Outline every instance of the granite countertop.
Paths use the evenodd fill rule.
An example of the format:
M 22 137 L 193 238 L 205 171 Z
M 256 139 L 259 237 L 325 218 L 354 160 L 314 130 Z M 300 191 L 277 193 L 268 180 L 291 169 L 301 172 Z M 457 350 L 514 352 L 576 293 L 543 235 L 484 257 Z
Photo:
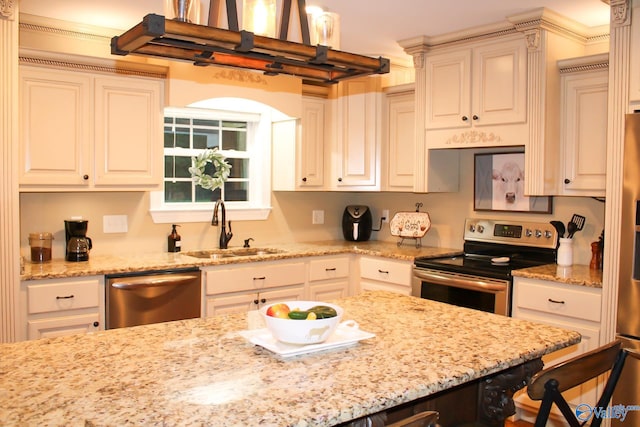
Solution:
M 523 363 L 580 341 L 579 333 L 554 327 L 382 291 L 375 291 L 335 301 L 345 309 L 344 320 L 355 319 L 362 330 L 377 335 L 354 346 L 284 359 L 239 337 L 238 331 L 247 328 L 247 316 L 243 314 L 180 321 L 0 345 L 0 425 L 123 426 L 127 425 L 304 426 L 329 426 L 381 411 Z
M 26 262 L 20 280 L 31 280 L 86 276 L 145 271 L 244 263 L 260 261 L 271 261 L 294 258 L 352 253 L 356 254 L 377 256 L 401 260 L 413 261 L 414 258 L 424 256 L 436 257 L 460 254 L 462 250 L 456 249 L 429 247 L 399 246 L 394 242 L 371 241 L 361 242 L 335 241 L 324 241 L 325 242 L 279 244 L 260 246 L 260 248 L 275 249 L 281 252 L 270 254 L 212 259 L 202 259 L 188 256 L 184 253 L 163 253 L 133 254 L 129 256 L 90 256 L 89 261 L 83 262 L 67 262 L 62 259 L 56 259 L 41 264 Z M 229 250 L 242 248 L 238 247 Z
M 551 281 L 569 284 L 597 288 L 602 288 L 603 272 L 598 269 L 592 269 L 586 265 L 573 265 L 569 267 L 562 267 L 555 264 L 546 265 L 511 271 L 513 276 Z

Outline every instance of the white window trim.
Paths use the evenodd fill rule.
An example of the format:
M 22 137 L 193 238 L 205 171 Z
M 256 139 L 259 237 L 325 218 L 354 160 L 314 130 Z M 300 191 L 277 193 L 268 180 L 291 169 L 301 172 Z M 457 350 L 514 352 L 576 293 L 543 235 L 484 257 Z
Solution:
M 253 145 L 254 149 L 260 151 L 251 156 L 252 159 L 259 159 L 263 161 L 256 166 L 256 172 L 252 179 L 263 183 L 258 192 L 250 185 L 251 196 L 252 202 L 225 202 L 227 220 L 232 221 L 266 220 L 272 210 L 271 201 L 271 148 L 272 144 L 271 133 L 272 114 L 269 108 L 259 114 L 260 119 L 257 123 L 256 137 L 260 138 L 263 143 Z M 150 206 L 149 211 L 154 223 L 178 223 L 201 222 L 211 222 L 215 203 L 199 203 L 197 207 L 193 205 L 169 204 L 164 203 L 164 190 L 150 192 Z M 225 116 L 237 119 L 242 115 L 232 113 L 227 116 L 225 111 Z

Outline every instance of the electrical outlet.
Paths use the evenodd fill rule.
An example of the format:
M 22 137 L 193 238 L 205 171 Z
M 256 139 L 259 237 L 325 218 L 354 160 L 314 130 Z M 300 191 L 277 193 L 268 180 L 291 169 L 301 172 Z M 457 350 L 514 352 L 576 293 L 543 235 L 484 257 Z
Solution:
M 383 223 L 388 223 L 390 220 L 389 215 L 389 211 L 388 209 L 384 209 L 383 208 L 381 217 L 385 219 L 382 220 Z
M 318 225 L 320 224 L 324 224 L 324 210 L 313 210 L 312 213 L 312 224 Z
M 103 218 L 103 233 L 124 233 L 128 232 L 128 219 L 127 215 L 104 215 Z

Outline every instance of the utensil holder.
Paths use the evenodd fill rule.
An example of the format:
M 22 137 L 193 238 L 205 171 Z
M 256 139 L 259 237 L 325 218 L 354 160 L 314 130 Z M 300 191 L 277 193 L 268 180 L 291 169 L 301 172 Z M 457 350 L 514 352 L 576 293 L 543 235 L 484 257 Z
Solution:
M 559 238 L 559 247 L 557 253 L 557 265 L 562 266 L 571 266 L 573 263 L 573 240 L 568 238 Z

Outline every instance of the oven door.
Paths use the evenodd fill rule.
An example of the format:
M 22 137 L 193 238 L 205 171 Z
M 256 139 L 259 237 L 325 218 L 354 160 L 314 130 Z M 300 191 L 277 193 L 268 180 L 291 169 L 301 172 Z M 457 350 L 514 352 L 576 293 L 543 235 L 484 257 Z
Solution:
M 418 267 L 414 267 L 412 292 L 414 296 L 460 306 L 508 316 L 510 315 L 510 295 L 511 281 L 437 270 Z

